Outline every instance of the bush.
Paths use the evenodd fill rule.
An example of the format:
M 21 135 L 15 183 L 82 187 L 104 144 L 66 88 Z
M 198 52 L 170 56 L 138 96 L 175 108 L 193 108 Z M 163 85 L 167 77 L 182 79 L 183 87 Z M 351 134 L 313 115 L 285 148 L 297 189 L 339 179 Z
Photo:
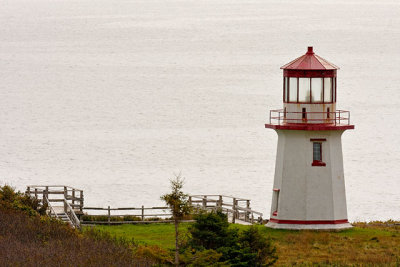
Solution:
M 141 221 L 141 217 L 128 215 L 126 216 L 124 216 L 123 219 L 125 221 Z
M 159 217 L 149 217 L 144 220 L 146 221 L 162 221 L 163 219 Z
M 24 211 L 31 216 L 38 215 L 36 214 L 44 215 L 46 214 L 47 206 L 46 204 L 44 205 L 36 198 L 24 193 L 16 192 L 11 186 L 6 185 L 1 187 L 0 188 L 0 207 L 19 210 Z
M 253 226 L 240 233 L 239 238 L 240 252 L 236 260 L 240 263 L 244 262 L 245 264 L 253 266 L 269 266 L 276 262 L 277 258 L 276 253 L 276 248 L 272 246 L 271 240 L 262 235 L 257 227 Z
M 238 233 L 236 229 L 229 229 L 229 225 L 227 217 L 228 216 L 220 211 L 214 212 L 215 211 L 207 213 L 205 212 L 197 214 L 195 217 L 196 222 L 193 225 L 189 230 L 191 234 L 192 238 L 189 242 L 192 248 L 199 249 L 215 249 L 226 246 L 233 246 L 236 242 Z
M 173 258 L 170 252 L 158 246 L 154 246 L 140 245 L 135 249 L 135 256 L 141 259 L 144 259 L 150 262 L 154 265 L 158 264 L 159 265 L 172 264 L 173 262 Z
M 219 211 L 215 212 L 201 213 L 196 216 L 196 221 L 190 229 L 191 237 L 188 242 L 184 252 L 186 264 L 193 264 L 197 266 L 195 262 L 199 261 L 205 266 L 208 264 L 228 264 L 232 266 L 270 266 L 277 260 L 276 251 L 272 244 L 270 239 L 268 239 L 261 234 L 257 227 L 253 226 L 241 232 L 236 229 L 230 229 L 226 215 Z
M 89 222 L 87 221 L 107 222 L 108 220 L 108 216 L 106 215 L 84 215 L 81 217 L 82 221 Z M 110 217 L 110 221 L 116 222 L 129 221 L 141 221 L 141 218 L 137 216 L 128 215 L 126 216 L 112 216 Z
M 186 250 L 184 254 L 181 255 L 182 262 L 187 263 L 184 265 L 189 266 L 203 267 L 214 266 L 230 266 L 228 263 L 224 262 L 220 262 L 221 257 L 223 253 L 219 253 L 214 250 L 210 249 L 211 250 Z

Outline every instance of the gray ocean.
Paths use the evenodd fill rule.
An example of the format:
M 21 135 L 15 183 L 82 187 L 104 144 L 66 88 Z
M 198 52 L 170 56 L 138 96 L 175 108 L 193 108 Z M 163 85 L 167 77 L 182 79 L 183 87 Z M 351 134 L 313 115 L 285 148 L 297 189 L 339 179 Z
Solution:
M 396 0 L 371 1 L 367 0 L 287 1 L 251 0 L 0 0 L 0 184 L 9 184 L 23 191 L 28 184 L 66 184 L 85 190 L 85 204 L 92 206 L 154 206 L 162 204 L 158 196 L 169 191 L 169 179 L 180 173 L 186 180 L 184 191 L 194 194 L 225 194 L 251 199 L 253 208 L 269 216 L 277 141 L 276 132 L 263 128 L 269 117 L 269 109 L 282 108 L 282 65 L 305 53 L 307 46 L 312 45 L 317 54 L 341 67 L 338 73 L 338 108 L 351 111 L 351 121 L 356 128 L 343 134 L 343 148 L 348 212 L 350 221 L 400 219 L 400 2 Z

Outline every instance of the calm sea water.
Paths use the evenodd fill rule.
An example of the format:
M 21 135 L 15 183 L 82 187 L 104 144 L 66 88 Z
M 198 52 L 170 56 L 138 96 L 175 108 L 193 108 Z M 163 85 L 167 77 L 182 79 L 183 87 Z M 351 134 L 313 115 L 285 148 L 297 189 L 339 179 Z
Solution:
M 400 1 L 355 1 L 177 0 L 120 1 L 116 0 L 0 0 L 0 184 L 8 183 L 23 191 L 27 184 L 67 184 L 85 190 L 87 205 L 135 206 L 160 204 L 159 196 L 168 191 L 169 179 L 180 172 L 186 179 L 185 191 L 195 194 L 226 194 L 252 199 L 253 208 L 269 214 L 277 139 L 276 133 L 263 127 L 269 116 L 268 110 L 282 107 L 282 72 L 278 67 L 305 53 L 307 45 L 313 45 L 316 53 L 341 67 L 338 73 L 338 107 L 349 111 L 356 129 L 342 135 L 349 220 L 400 219 L 400 105 Z

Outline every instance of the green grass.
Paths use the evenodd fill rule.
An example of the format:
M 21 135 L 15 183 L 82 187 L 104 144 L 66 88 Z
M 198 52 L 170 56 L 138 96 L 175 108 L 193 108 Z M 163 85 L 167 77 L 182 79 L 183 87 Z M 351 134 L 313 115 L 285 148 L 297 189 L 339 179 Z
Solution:
M 384 223 L 375 222 L 370 224 L 362 223 L 357 223 L 354 228 L 338 232 L 316 231 L 301 231 L 279 230 L 267 228 L 262 225 L 257 226 L 263 234 L 270 237 L 277 248 L 279 258 L 276 265 L 342 265 L 379 265 L 400 266 L 400 226 L 389 226 Z M 157 245 L 167 249 L 174 247 L 174 224 L 149 224 L 146 225 L 95 226 L 98 228 L 119 236 L 132 237 L 139 243 L 151 245 Z M 187 232 L 190 223 L 181 224 L 180 229 L 182 233 Z M 238 225 L 229 226 L 241 230 L 245 229 L 250 226 Z
M 104 226 L 96 226 L 96 228 L 109 232 L 117 236 L 121 236 L 129 238 L 134 238 L 135 241 L 141 244 L 156 245 L 169 249 L 170 248 L 174 248 L 175 244 L 175 238 L 174 225 L 169 223 L 158 223 L 156 224 L 150 224 L 126 225 Z M 190 224 L 188 223 L 181 223 L 179 228 L 182 233 L 185 233 Z

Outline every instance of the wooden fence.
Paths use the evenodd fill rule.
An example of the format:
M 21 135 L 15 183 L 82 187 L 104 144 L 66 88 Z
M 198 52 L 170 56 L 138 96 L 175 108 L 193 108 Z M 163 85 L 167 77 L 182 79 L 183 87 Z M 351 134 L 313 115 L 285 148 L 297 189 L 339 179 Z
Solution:
M 95 207 L 84 207 L 83 210 L 88 218 L 93 217 L 103 218 L 107 220 L 81 220 L 81 224 L 134 224 L 143 223 L 166 222 L 172 222 L 172 213 L 168 207 L 139 207 L 111 208 L 109 205 L 107 208 Z M 202 210 L 220 210 L 228 215 L 228 217 L 234 224 L 238 220 L 250 223 L 262 222 L 262 213 L 255 211 L 250 208 L 250 200 L 221 195 L 191 195 L 189 198 L 189 202 L 195 209 Z M 133 219 L 132 216 L 136 220 L 124 220 L 127 218 Z M 189 222 L 193 220 L 185 220 Z M 161 217 L 164 220 L 160 220 Z
M 262 222 L 263 213 L 252 210 L 250 206 L 250 199 L 246 199 L 223 195 L 189 195 L 189 201 L 192 206 L 195 207 L 207 210 L 217 210 L 219 209 L 226 213 L 231 220 L 232 223 L 234 223 L 238 220 L 250 223 Z
M 49 215 L 57 218 L 63 213 L 67 215 L 71 223 L 78 228 L 80 224 L 112 224 L 135 223 L 171 222 L 172 215 L 171 210 L 167 207 L 134 207 L 117 208 L 113 207 L 85 207 L 83 191 L 69 186 L 59 185 L 32 185 L 27 187 L 26 193 L 32 195 L 41 200 L 45 203 L 49 204 Z M 248 223 L 262 222 L 262 213 L 252 210 L 250 206 L 250 200 L 246 199 L 223 195 L 190 195 L 188 200 L 190 204 L 194 209 L 203 210 L 220 210 L 228 215 L 229 220 L 233 223 L 240 221 Z
M 109 206 L 107 208 L 95 207 L 84 207 L 83 210 L 86 211 L 84 216 L 103 218 L 107 219 L 102 221 L 98 220 L 81 220 L 82 225 L 83 224 L 131 224 L 143 223 L 166 222 L 172 222 L 172 220 L 165 219 L 172 216 L 171 210 L 167 207 L 144 207 L 143 205 L 140 207 L 135 207 L 113 208 Z M 134 219 L 136 220 L 125 220 L 127 218 Z M 87 212 L 89 211 L 98 211 L 96 212 Z M 155 210 L 158 213 L 154 213 Z

